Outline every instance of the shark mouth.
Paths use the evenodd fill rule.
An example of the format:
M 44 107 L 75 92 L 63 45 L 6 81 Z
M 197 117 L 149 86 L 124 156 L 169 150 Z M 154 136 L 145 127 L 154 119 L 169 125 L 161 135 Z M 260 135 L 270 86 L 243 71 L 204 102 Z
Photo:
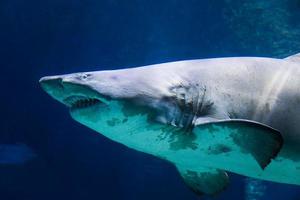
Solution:
M 71 109 L 82 109 L 92 107 L 99 104 L 103 103 L 105 103 L 100 100 L 96 98 L 81 96 L 70 96 L 63 100 L 64 103 Z

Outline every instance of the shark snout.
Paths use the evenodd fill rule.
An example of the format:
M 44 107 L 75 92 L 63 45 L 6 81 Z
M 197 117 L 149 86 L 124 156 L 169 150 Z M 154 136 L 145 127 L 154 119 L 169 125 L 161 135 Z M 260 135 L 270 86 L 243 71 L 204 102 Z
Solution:
M 40 79 L 39 82 L 44 91 L 48 93 L 50 96 L 59 101 L 62 102 L 64 98 L 68 95 L 63 82 L 63 77 L 57 76 L 47 76 Z
M 63 89 L 63 85 L 62 83 L 63 79 L 62 77 L 52 76 L 54 77 L 50 76 L 46 76 L 48 77 L 44 77 L 39 80 L 39 82 L 42 88 L 46 91 L 52 90 Z

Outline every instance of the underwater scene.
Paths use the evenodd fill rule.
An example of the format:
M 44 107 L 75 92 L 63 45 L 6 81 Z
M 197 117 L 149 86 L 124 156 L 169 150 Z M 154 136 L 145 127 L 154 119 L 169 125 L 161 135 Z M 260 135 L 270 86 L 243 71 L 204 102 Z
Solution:
M 0 39 L 1 85 L 0 176 L 0 200 L 59 200 L 63 199 L 82 200 L 151 200 L 155 199 L 190 200 L 202 199 L 231 200 L 300 200 L 300 135 L 299 128 L 300 119 L 300 0 L 84 0 L 0 0 Z

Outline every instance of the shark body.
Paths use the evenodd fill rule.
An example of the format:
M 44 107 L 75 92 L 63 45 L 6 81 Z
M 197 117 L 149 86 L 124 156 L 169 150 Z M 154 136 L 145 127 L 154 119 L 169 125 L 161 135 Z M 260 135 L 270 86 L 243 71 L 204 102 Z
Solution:
M 171 162 L 176 166 L 185 183 L 195 192 L 199 194 L 214 194 L 223 190 L 228 185 L 228 178 L 227 171 L 254 178 L 283 183 L 300 185 L 300 134 L 299 130 L 300 114 L 300 54 L 284 59 L 249 57 L 225 58 L 180 61 L 120 70 L 88 72 L 45 77 L 40 80 L 43 89 L 54 98 L 69 107 L 71 116 L 80 123 L 96 131 L 113 140 L 136 150 L 148 153 Z

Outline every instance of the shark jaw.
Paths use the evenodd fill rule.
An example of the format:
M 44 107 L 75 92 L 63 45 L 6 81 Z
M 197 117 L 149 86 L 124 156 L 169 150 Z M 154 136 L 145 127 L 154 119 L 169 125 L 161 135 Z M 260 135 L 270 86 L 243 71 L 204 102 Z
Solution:
M 45 77 L 39 80 L 41 87 L 51 96 L 55 99 L 63 104 L 70 109 L 70 113 L 85 110 L 90 110 L 102 104 L 109 104 L 109 98 L 102 95 L 90 86 L 86 84 L 69 81 L 64 80 L 64 76 L 51 76 L 49 77 Z
M 72 95 L 63 100 L 66 106 L 67 105 L 71 110 L 78 109 L 83 109 L 91 107 L 104 102 L 96 98 L 92 98 L 79 95 Z
M 108 109 L 110 101 L 109 97 L 102 95 L 89 85 L 83 82 L 77 82 L 69 78 L 69 77 L 74 75 L 63 75 L 61 76 L 53 76 L 45 77 L 40 80 L 41 87 L 52 97 L 64 105 L 69 109 L 70 114 L 72 118 L 82 124 L 94 129 L 96 129 L 96 125 L 93 124 L 96 123 L 99 125 L 98 121 L 102 121 L 103 117 L 106 114 L 103 112 L 108 112 Z M 99 132 L 98 128 L 96 131 Z
M 41 87 L 52 97 L 69 108 L 70 116 L 76 121 L 92 129 L 110 139 L 136 149 L 144 150 L 144 148 L 138 147 L 144 143 L 140 141 L 146 139 L 147 137 L 141 137 L 140 133 L 144 132 L 146 128 L 153 125 L 149 121 L 151 110 L 142 108 L 131 101 L 127 99 L 117 98 L 113 98 L 100 92 L 91 84 L 84 82 L 80 82 L 69 79 L 70 75 L 64 75 L 60 76 L 55 76 L 42 78 L 40 81 Z M 136 140 L 139 136 L 141 140 Z

